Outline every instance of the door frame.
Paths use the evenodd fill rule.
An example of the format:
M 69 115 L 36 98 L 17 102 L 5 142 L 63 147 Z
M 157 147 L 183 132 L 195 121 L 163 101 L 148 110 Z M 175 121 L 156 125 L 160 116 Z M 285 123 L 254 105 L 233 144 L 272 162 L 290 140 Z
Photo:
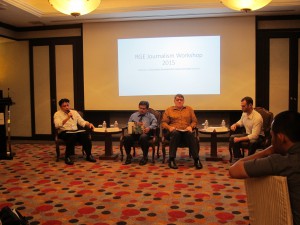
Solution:
M 78 109 L 83 111 L 84 107 L 84 88 L 83 65 L 83 44 L 82 37 L 63 37 L 61 38 L 57 38 L 35 39 L 30 40 L 29 45 L 30 72 L 30 96 L 31 104 L 32 138 L 35 139 L 50 139 L 54 134 L 54 129 L 52 116 L 50 119 L 52 125 L 51 134 L 36 134 L 35 109 L 35 104 L 34 81 L 33 48 L 37 46 L 49 46 L 49 60 L 50 88 L 51 116 L 57 111 L 57 102 L 58 102 L 56 94 L 56 74 L 55 51 L 55 46 L 60 45 L 72 45 L 73 53 L 73 72 L 74 104 L 74 108 Z
M 294 29 L 259 29 L 259 22 L 267 20 L 274 20 L 274 17 L 257 17 L 256 20 L 256 86 L 256 105 L 269 109 L 270 105 L 270 95 L 269 97 L 270 89 L 270 40 L 277 38 L 289 38 L 289 104 L 289 110 L 296 111 L 298 110 L 298 66 L 298 52 L 299 48 L 298 44 L 298 40 L 300 37 L 300 28 Z M 281 20 L 295 19 L 295 18 L 285 17 Z M 300 20 L 300 17 L 296 19 Z

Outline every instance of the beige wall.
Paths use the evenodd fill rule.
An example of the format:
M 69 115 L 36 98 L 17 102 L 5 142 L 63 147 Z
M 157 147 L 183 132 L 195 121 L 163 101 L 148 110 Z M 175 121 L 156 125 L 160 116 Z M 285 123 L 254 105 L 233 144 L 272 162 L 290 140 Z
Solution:
M 95 110 L 103 110 L 102 102 L 97 91 L 109 87 L 108 82 L 104 79 L 104 75 L 109 75 L 106 79 L 111 80 L 113 76 L 117 76 L 117 61 L 115 56 L 117 52 L 116 41 L 120 33 L 122 38 L 127 38 L 140 35 L 140 37 L 150 34 L 148 32 L 155 30 L 163 36 L 167 34 L 175 36 L 177 31 L 179 35 L 195 35 L 216 34 L 211 32 L 211 27 L 216 26 L 218 31 L 225 33 L 222 37 L 223 48 L 221 51 L 222 56 L 221 67 L 221 73 L 231 75 L 226 77 L 226 85 L 231 88 L 225 89 L 221 86 L 221 92 L 227 96 L 223 103 L 233 102 L 234 107 L 230 106 L 229 110 L 236 109 L 240 109 L 239 104 L 241 96 L 249 95 L 254 97 L 255 93 L 255 34 L 254 17 L 245 17 L 241 18 L 214 18 L 183 20 L 149 21 L 138 21 L 84 24 L 84 30 L 83 34 L 84 42 L 84 57 L 85 105 L 86 109 L 94 109 L 95 102 L 101 104 Z M 14 41 L 6 43 L 0 43 L 0 90 L 4 90 L 4 97 L 7 97 L 7 88 L 10 88 L 10 95 L 16 104 L 11 107 L 11 130 L 12 136 L 23 137 L 31 137 L 32 130 L 31 125 L 30 90 L 29 57 L 29 45 L 28 41 Z M 203 105 L 205 102 L 214 104 L 207 109 L 219 109 L 220 101 L 216 101 L 213 96 L 207 96 L 202 99 L 197 96 L 198 105 L 192 105 L 197 109 L 204 109 Z M 160 101 L 164 102 L 163 106 L 153 105 L 154 108 L 163 109 L 173 103 L 171 97 Z M 225 31 L 232 32 L 237 40 L 235 44 L 228 44 L 228 40 L 233 36 L 228 35 Z M 235 83 L 236 80 L 247 81 L 247 87 L 240 86 Z M 170 31 L 171 24 L 174 27 L 183 27 L 184 29 Z M 275 70 L 278 66 L 275 58 L 272 58 L 273 65 L 276 65 Z M 66 35 L 74 34 L 79 35 L 78 29 Z M 119 104 L 115 104 L 117 109 L 121 109 L 120 105 L 124 104 L 124 101 Z M 134 103 L 132 107 L 134 110 L 138 101 L 129 101 Z M 107 91 L 103 96 L 107 102 Z M 242 29 L 237 29 L 237 27 L 245 27 Z M 116 87 L 109 89 L 116 90 Z M 271 86 L 275 85 L 271 81 Z M 86 98 L 89 96 L 94 96 L 91 98 Z M 189 101 L 193 98 L 189 96 Z M 169 30 L 170 34 L 165 30 Z M 216 108 L 212 107 L 216 104 Z
M 12 42 L 4 43 L 0 44 L 0 90 L 3 90 L 4 97 L 7 97 L 7 89 L 10 88 L 10 96 L 15 104 L 10 107 L 11 117 L 11 136 L 18 136 L 31 137 L 31 120 L 30 97 L 30 86 L 29 63 L 29 45 L 27 41 L 22 41 L 20 42 Z

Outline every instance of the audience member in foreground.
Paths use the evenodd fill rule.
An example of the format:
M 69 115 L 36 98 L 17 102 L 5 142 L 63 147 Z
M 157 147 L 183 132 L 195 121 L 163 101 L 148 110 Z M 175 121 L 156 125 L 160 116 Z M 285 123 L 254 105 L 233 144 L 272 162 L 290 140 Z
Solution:
M 145 165 L 148 161 L 148 157 L 149 141 L 151 133 L 151 131 L 157 127 L 157 120 L 154 115 L 149 112 L 148 111 L 149 107 L 149 103 L 146 101 L 142 101 L 139 103 L 139 107 L 138 112 L 133 113 L 130 117 L 128 122 L 133 122 L 135 123 L 134 132 L 131 134 L 124 137 L 124 144 L 127 157 L 126 158 L 125 164 L 130 164 L 132 159 L 130 152 L 134 142 L 138 140 L 139 144 L 140 145 L 143 152 L 143 158 L 140 160 L 139 165 Z
M 78 125 L 89 128 L 90 129 L 94 129 L 94 125 L 90 123 L 82 118 L 76 110 L 70 110 L 70 105 L 68 99 L 61 99 L 58 104 L 59 104 L 60 108 L 54 115 L 54 124 L 56 129 L 58 129 L 58 137 L 62 139 L 66 142 L 65 163 L 69 165 L 73 165 L 74 163 L 70 156 L 74 151 L 75 146 L 76 142 L 81 143 L 86 154 L 86 160 L 90 162 L 96 162 L 91 153 L 92 144 L 87 132 L 83 131 L 84 132 L 78 132 Z
M 199 159 L 198 145 L 195 137 L 193 133 L 193 128 L 195 128 L 197 124 L 197 119 L 194 112 L 192 108 L 188 106 L 184 106 L 184 96 L 181 94 L 177 94 L 174 98 L 175 107 L 174 105 L 165 110 L 162 120 L 162 128 L 163 128 L 169 131 L 168 135 L 170 139 L 169 150 L 169 167 L 173 169 L 177 169 L 178 167 L 175 161 L 176 156 L 177 148 L 182 140 L 186 142 L 189 148 L 191 154 L 194 160 L 194 165 L 196 169 L 200 169 L 203 167 Z
M 243 178 L 264 176 L 275 175 L 287 177 L 288 186 L 294 223 L 296 225 L 300 225 L 300 134 L 300 115 L 298 112 L 284 111 L 275 116 L 271 128 L 272 140 L 272 144 L 269 148 L 239 160 L 229 168 L 229 173 L 232 178 Z
M 239 127 L 244 127 L 247 133 L 241 134 L 235 134 L 231 135 L 230 140 L 230 148 L 233 148 L 234 159 L 233 162 L 237 161 L 238 159 L 242 157 L 240 149 L 241 145 L 241 142 L 248 141 L 250 142 L 249 147 L 249 155 L 254 154 L 257 148 L 264 138 L 263 127 L 263 119 L 260 113 L 259 113 L 253 109 L 253 99 L 250 97 L 244 97 L 241 101 L 241 107 L 243 112 L 241 117 L 239 121 L 238 121 L 229 128 L 234 131 Z

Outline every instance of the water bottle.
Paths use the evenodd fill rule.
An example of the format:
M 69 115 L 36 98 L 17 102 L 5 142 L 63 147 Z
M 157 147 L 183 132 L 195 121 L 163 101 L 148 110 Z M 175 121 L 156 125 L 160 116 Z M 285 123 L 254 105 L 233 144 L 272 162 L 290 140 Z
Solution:
M 114 128 L 118 128 L 118 122 L 116 120 L 114 123 Z
M 107 125 L 106 126 L 106 121 L 103 121 L 102 127 L 105 129 L 106 129 Z
M 205 120 L 204 125 L 204 129 L 207 129 L 209 124 L 208 125 L 208 120 Z
M 227 126 L 226 125 L 225 120 L 222 120 L 221 124 L 221 128 L 222 126 L 223 128 Z

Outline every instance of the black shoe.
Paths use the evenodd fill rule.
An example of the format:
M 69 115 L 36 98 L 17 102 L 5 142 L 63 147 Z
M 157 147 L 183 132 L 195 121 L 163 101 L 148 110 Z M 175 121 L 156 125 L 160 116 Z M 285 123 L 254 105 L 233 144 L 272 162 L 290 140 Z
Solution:
M 131 164 L 132 156 L 131 155 L 127 155 L 126 160 L 124 164 L 127 165 L 127 164 Z
M 195 159 L 194 161 L 194 165 L 196 169 L 202 169 L 203 167 L 202 162 L 201 164 L 200 159 Z
M 143 157 L 140 161 L 139 164 L 140 165 L 146 165 L 148 161 L 148 158 Z
M 69 157 L 65 157 L 65 163 L 68 165 L 73 165 L 74 164 L 73 160 Z
M 90 162 L 96 162 L 96 159 L 93 159 L 95 158 L 91 155 L 90 155 L 86 157 L 86 160 Z
M 173 159 L 171 160 L 170 158 L 169 163 L 169 167 L 173 169 L 178 169 L 178 166 L 176 164 L 175 159 Z

